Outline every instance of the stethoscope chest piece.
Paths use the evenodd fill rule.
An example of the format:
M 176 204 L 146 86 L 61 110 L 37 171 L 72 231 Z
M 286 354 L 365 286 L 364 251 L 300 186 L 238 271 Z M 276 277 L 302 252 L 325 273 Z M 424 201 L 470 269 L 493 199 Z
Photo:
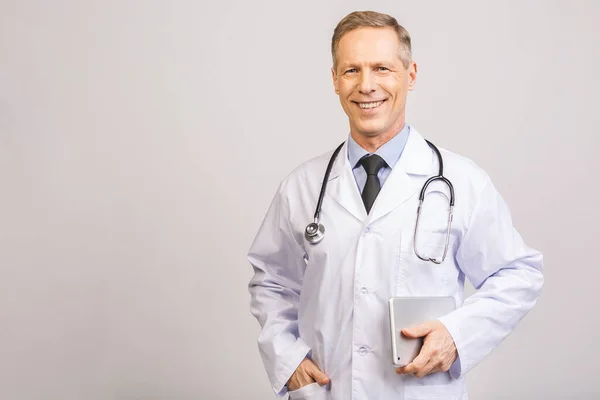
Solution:
M 305 237 L 308 242 L 312 244 L 316 244 L 320 242 L 324 238 L 325 227 L 317 221 L 308 224 L 305 230 Z

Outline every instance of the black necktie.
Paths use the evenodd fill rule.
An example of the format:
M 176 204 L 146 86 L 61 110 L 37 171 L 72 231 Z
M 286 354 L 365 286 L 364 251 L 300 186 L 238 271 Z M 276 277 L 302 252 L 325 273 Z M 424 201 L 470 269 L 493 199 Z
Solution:
M 364 157 L 359 161 L 367 173 L 367 177 L 365 185 L 362 192 L 362 197 L 365 208 L 368 214 L 381 188 L 381 186 L 377 175 L 380 170 L 388 164 L 379 156 L 373 153 L 372 155 Z

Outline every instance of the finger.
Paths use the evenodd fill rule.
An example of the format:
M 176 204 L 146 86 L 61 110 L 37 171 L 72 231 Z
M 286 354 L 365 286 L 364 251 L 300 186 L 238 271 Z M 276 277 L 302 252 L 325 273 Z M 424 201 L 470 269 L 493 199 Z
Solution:
M 314 382 L 316 381 L 312 377 L 311 371 L 314 365 L 312 361 L 308 358 L 303 360 L 295 372 L 292 376 L 291 379 L 295 385 L 298 385 L 298 388 Z
M 447 370 L 447 369 L 445 370 L 443 365 L 439 363 L 435 364 L 434 364 L 431 370 L 429 370 L 428 374 L 430 374 L 440 372 L 446 372 Z
M 400 374 L 415 374 L 422 370 L 422 368 L 429 362 L 430 358 L 428 353 L 422 351 L 412 362 L 403 367 L 397 368 L 396 372 Z
M 433 359 L 431 359 L 422 367 L 423 368 L 414 375 L 418 377 L 421 378 L 432 373 L 435 368 L 437 364 Z
M 447 372 L 451 368 L 452 364 L 448 359 L 442 359 L 438 361 L 430 373 L 441 372 Z
M 302 369 L 298 369 L 292 376 L 287 383 L 288 390 L 296 390 L 299 388 L 307 385 L 314 382 L 314 380 Z
M 400 367 L 396 369 L 396 373 L 399 374 L 403 374 L 405 375 L 412 374 L 418 371 L 419 367 L 418 365 L 413 362 L 412 362 L 402 367 Z
M 401 331 L 401 333 L 410 338 L 417 338 L 425 336 L 432 332 L 434 328 L 430 321 L 424 323 L 406 328 Z
M 402 374 L 404 375 L 410 373 L 405 369 L 411 364 L 404 365 L 406 366 L 396 368 L 396 373 L 398 374 Z
M 311 383 L 315 382 L 315 381 L 310 374 L 304 373 L 298 377 L 298 382 L 300 387 L 307 385 Z
M 314 363 L 311 363 L 311 365 L 308 370 L 307 373 L 317 382 L 321 385 L 324 385 L 329 383 L 330 379 L 327 375 L 320 370 Z

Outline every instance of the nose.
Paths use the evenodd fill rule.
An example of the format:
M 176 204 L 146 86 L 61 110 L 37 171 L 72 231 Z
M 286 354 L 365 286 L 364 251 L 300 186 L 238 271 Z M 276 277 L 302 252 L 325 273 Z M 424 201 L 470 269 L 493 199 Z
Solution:
M 361 74 L 358 88 L 361 94 L 369 94 L 374 91 L 375 91 L 376 83 L 374 78 L 371 74 L 369 70 L 365 69 L 366 70 L 363 70 Z

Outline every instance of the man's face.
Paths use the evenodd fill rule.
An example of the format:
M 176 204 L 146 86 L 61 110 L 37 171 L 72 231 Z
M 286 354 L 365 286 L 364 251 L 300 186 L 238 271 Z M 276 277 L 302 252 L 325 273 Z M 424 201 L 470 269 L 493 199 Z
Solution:
M 403 127 L 405 119 L 405 108 L 408 91 L 413 89 L 416 78 L 416 65 L 413 61 L 406 69 L 399 57 L 400 51 L 400 43 L 393 28 L 357 28 L 345 34 L 339 42 L 337 50 L 337 70 L 332 69 L 335 92 L 339 95 L 341 104 L 349 119 L 351 132 L 368 137 L 373 137 L 381 135 L 394 135 Z

